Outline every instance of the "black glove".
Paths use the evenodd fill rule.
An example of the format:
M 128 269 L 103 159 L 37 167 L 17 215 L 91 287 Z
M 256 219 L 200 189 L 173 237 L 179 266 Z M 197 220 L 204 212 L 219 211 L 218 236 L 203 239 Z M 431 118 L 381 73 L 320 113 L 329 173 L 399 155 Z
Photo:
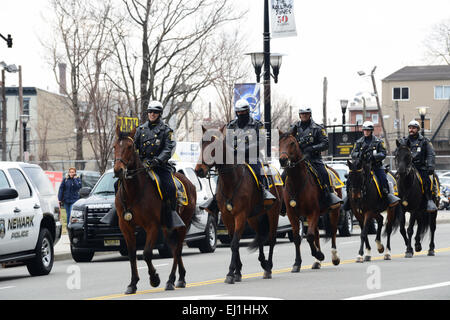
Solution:
M 307 146 L 302 149 L 303 151 L 303 153 L 308 154 L 309 154 L 314 150 L 312 146 Z
M 429 175 L 433 175 L 434 173 L 434 168 L 431 167 L 427 169 L 428 176 Z
M 162 161 L 158 158 L 154 158 L 153 160 L 152 158 L 151 165 L 153 167 L 160 166 L 162 163 Z

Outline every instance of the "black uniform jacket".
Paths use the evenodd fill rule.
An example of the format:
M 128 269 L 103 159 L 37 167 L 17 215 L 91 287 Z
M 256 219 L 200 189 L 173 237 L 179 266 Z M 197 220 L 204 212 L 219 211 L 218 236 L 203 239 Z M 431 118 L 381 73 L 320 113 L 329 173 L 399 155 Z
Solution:
M 322 162 L 322 158 L 321 153 L 323 151 L 328 150 L 329 143 L 327 133 L 325 129 L 320 125 L 316 123 L 311 119 L 309 125 L 301 127 L 302 122 L 299 121 L 292 125 L 290 129 L 296 138 L 299 143 L 302 150 L 308 147 L 313 147 L 307 149 L 311 150 L 307 154 L 311 162 Z

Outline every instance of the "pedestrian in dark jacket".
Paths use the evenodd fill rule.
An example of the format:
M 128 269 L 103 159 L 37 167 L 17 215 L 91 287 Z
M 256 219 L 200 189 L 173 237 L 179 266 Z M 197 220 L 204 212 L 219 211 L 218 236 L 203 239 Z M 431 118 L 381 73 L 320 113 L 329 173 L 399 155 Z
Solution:
M 63 180 L 59 188 L 58 197 L 59 202 L 60 200 L 60 205 L 65 207 L 67 218 L 67 224 L 69 224 L 70 218 L 70 214 L 72 209 L 72 205 L 79 199 L 79 191 L 82 185 L 81 180 L 76 174 L 76 168 L 70 168 L 67 176 Z

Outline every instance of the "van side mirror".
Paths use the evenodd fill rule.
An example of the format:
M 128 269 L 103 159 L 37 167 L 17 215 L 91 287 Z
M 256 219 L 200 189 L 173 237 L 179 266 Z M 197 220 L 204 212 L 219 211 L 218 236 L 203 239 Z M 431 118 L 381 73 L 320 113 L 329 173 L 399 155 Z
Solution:
M 81 188 L 79 192 L 80 198 L 84 198 L 88 197 L 92 190 L 92 188 L 88 187 L 84 187 L 82 188 Z

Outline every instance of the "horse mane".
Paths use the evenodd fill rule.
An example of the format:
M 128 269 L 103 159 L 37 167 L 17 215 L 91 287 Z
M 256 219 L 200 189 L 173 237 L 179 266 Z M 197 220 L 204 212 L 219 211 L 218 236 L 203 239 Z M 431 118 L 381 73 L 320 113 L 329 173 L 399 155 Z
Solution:
M 126 138 L 130 137 L 130 133 L 132 132 L 128 132 L 120 131 L 118 135 L 118 139 L 119 141 L 121 140 L 128 139 Z
M 282 133 L 279 137 L 279 140 L 286 138 L 289 136 L 292 136 L 292 133 L 290 132 L 284 132 L 286 133 Z

